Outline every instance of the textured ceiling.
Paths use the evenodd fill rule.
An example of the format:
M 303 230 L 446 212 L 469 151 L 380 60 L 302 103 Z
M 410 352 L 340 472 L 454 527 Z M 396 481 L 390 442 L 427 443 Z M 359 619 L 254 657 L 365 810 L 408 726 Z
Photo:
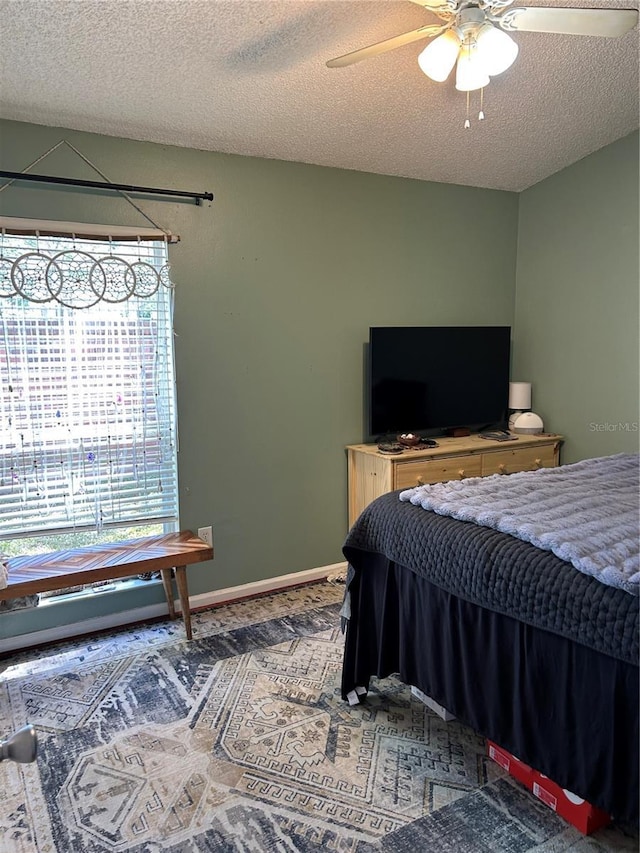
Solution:
M 485 89 L 485 121 L 477 123 L 478 95 L 472 92 L 472 127 L 463 130 L 466 96 L 456 91 L 452 81 L 436 84 L 421 73 L 416 61 L 425 39 L 343 69 L 327 69 L 328 59 L 440 19 L 408 1 L 354 2 L 339 0 L 70 0 L 0 0 L 0 116 L 11 119 L 195 148 L 308 163 L 443 182 L 520 191 L 638 127 L 638 30 L 617 39 L 526 33 L 515 33 L 521 51 L 514 65 Z M 527 5 L 637 8 L 637 0 L 530 0 Z

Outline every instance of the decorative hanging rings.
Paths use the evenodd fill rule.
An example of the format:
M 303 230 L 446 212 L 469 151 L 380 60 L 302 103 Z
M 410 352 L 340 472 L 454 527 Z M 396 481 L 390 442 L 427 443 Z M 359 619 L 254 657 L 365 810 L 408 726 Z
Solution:
M 14 262 L 4 257 L 0 257 L 0 297 L 12 297 L 17 293 L 12 279 L 13 263 Z
M 17 295 L 31 302 L 42 303 L 54 300 L 67 307 L 74 308 L 88 308 L 102 301 L 110 303 L 122 302 L 132 297 L 145 298 L 153 296 L 161 286 L 170 288 L 174 286 L 169 277 L 169 264 L 157 268 L 141 259 L 131 263 L 115 255 L 98 257 L 83 251 L 69 249 L 50 256 L 42 252 L 28 252 L 12 260 L 0 255 L 0 297 L 10 298 Z
M 174 286 L 171 280 L 170 275 L 170 264 L 168 263 L 159 268 L 158 275 L 159 281 L 164 287 L 171 288 Z
M 134 282 L 134 295 L 141 298 L 146 298 L 155 294 L 159 287 L 161 282 L 161 270 L 157 270 L 149 264 L 140 260 L 130 265 L 131 272 Z
M 11 282 L 16 293 L 28 301 L 40 303 L 48 302 L 55 298 L 60 289 L 62 278 L 62 273 L 59 267 L 52 263 L 51 259 L 37 252 L 32 252 L 23 255 L 14 261 L 10 275 Z
M 101 282 L 94 274 L 95 260 L 90 254 L 73 249 L 58 253 L 50 260 L 47 275 L 49 280 L 49 268 L 55 265 L 60 271 L 60 285 L 53 298 L 64 306 L 72 308 L 87 308 L 98 303 L 103 297 L 106 287 L 106 282 L 103 274 Z
M 118 256 L 108 256 L 95 261 L 95 277 L 101 273 L 105 280 L 106 286 L 103 300 L 112 303 L 124 302 L 133 295 L 135 287 L 134 277 L 129 263 Z

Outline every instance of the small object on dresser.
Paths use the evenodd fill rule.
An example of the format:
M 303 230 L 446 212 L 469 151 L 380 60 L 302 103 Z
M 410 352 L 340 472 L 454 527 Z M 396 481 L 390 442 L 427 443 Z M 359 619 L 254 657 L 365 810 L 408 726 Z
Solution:
M 483 432 L 479 433 L 479 437 L 489 440 L 500 441 L 510 441 L 517 440 L 517 436 L 509 434 L 508 432 L 500 431 L 492 431 L 488 432 Z
M 421 440 L 420 436 L 412 433 L 402 433 L 397 436 L 397 440 L 401 445 L 408 446 L 415 446 L 420 444 Z
M 542 433 L 544 428 L 542 419 L 536 414 L 532 412 L 524 412 L 517 417 L 514 422 L 512 428 L 514 433 L 529 435 L 538 434 Z
M 392 454 L 397 454 L 402 453 L 404 449 L 405 449 L 403 445 L 396 442 L 382 442 L 377 445 L 378 449 L 381 453 Z

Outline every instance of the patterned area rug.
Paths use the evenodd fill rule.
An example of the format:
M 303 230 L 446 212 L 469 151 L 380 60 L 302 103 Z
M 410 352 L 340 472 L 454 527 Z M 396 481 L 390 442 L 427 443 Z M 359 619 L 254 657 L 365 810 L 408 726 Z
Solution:
M 0 736 L 4 737 L 28 721 L 38 727 L 39 753 L 36 764 L 0 763 L 0 850 L 10 853 L 194 853 L 202 851 L 310 852 L 436 851 L 444 853 L 638 850 L 638 834 L 622 827 L 610 827 L 587 839 L 559 818 L 486 757 L 484 740 L 458 722 L 445 723 L 410 694 L 409 688 L 392 678 L 374 684 L 365 704 L 351 708 L 339 697 L 342 647 L 338 613 L 343 589 L 323 583 L 230 605 L 194 615 L 194 641 L 185 642 L 181 623 L 162 623 L 14 656 L 0 663 Z

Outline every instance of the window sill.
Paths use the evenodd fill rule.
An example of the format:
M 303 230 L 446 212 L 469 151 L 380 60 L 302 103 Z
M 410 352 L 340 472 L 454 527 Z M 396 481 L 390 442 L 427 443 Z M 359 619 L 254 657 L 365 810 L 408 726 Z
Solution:
M 142 587 L 151 587 L 161 583 L 161 579 L 142 580 L 138 578 L 129 578 L 131 579 L 113 581 L 96 588 L 87 588 L 60 595 L 41 598 L 38 605 L 39 608 L 53 606 L 67 602 L 107 595 L 114 592 L 119 592 Z

